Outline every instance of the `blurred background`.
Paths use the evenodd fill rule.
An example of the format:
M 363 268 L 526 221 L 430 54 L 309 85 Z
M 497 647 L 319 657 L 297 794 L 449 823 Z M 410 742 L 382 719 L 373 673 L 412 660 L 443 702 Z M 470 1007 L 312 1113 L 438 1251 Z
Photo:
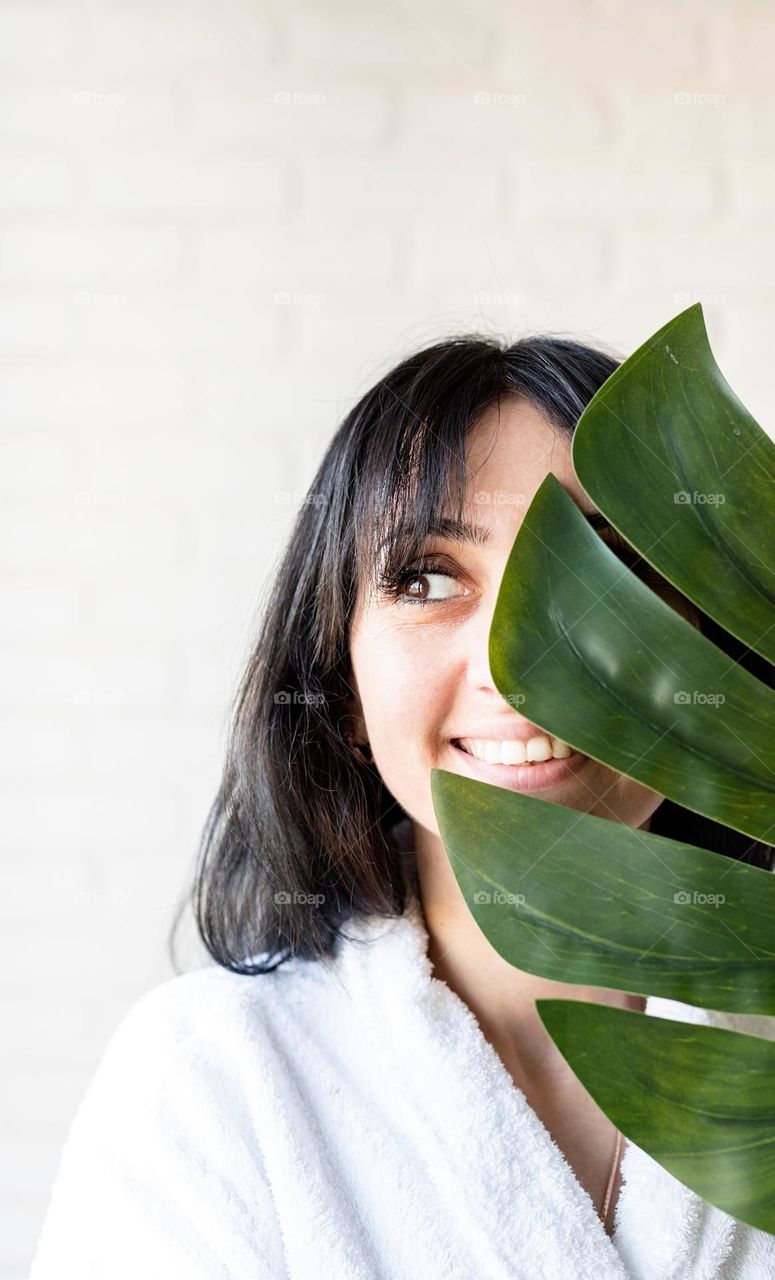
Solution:
M 135 998 L 172 975 L 166 938 L 220 774 L 229 707 L 276 561 L 326 443 L 352 402 L 402 356 L 445 335 L 475 330 L 511 338 L 536 329 L 575 335 L 627 354 L 691 302 L 701 301 L 716 357 L 736 392 L 770 435 L 775 435 L 772 357 L 775 165 L 775 14 L 765 1 L 549 0 L 540 5 L 460 0 L 328 0 L 318 4 L 188 0 L 0 3 L 0 571 L 2 578 L 0 968 L 3 1008 L 1 1280 L 25 1277 L 68 1126 L 112 1031 Z M 208 960 L 184 924 L 180 957 L 189 969 Z

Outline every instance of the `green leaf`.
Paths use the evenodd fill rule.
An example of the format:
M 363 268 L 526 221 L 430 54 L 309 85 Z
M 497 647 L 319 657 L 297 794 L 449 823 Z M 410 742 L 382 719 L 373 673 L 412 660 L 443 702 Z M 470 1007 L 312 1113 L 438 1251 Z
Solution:
M 723 627 L 775 664 L 775 520 L 772 511 L 775 488 L 775 444 L 754 420 L 724 379 L 712 354 L 700 304 L 695 304 L 670 321 L 621 364 L 587 405 L 576 428 L 572 449 L 574 471 L 589 496 L 621 534 L 670 582 Z
M 550 472 L 538 490 L 517 533 L 498 594 L 489 641 L 490 666 L 499 691 L 537 725 L 586 754 L 683 805 L 756 838 L 767 840 L 775 829 L 775 693 L 734 662 L 627 569 L 590 526 L 560 482 Z
M 535 1004 L 543 1024 L 580 1081 L 609 1118 L 631 1140 L 705 1200 L 758 1229 L 775 1234 L 775 1042 L 721 1028 L 687 1024 L 584 1001 L 538 999 Z
M 775 692 L 723 653 L 658 595 L 676 589 L 732 634 L 771 661 L 775 655 L 775 536 L 769 510 L 775 477 L 775 448 L 724 383 L 710 352 L 698 306 L 673 319 L 619 368 L 594 397 L 576 430 L 572 457 L 581 486 L 628 542 L 661 575 L 652 592 L 597 536 L 559 481 L 549 473 L 522 521 L 501 584 L 489 638 L 490 667 L 500 693 L 535 723 L 587 756 L 698 813 L 767 843 L 775 831 Z M 774 1014 L 773 876 L 757 868 L 609 820 L 439 770 L 431 771 L 433 802 L 453 872 L 480 928 L 498 952 L 522 970 L 567 983 L 656 995 L 738 1013 Z M 669 1021 L 587 1001 L 538 1000 L 536 1005 L 550 1035 L 591 1095 L 626 1135 L 699 1195 L 743 1221 L 775 1234 L 775 1043 L 733 1031 Z
M 431 770 L 432 798 L 441 836 L 455 876 L 474 920 L 501 957 L 522 970 L 556 980 L 670 998 L 705 1007 L 751 1014 L 775 1015 L 775 952 L 772 922 L 775 915 L 775 875 L 705 850 L 443 770 Z

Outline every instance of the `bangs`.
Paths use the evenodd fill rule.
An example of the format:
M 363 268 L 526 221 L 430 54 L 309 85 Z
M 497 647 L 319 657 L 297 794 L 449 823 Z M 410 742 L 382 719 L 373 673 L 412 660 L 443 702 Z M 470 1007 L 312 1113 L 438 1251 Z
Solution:
M 438 529 L 444 519 L 462 520 L 466 496 L 466 446 L 471 433 L 484 412 L 511 390 L 504 385 L 502 356 L 496 345 L 460 341 L 461 347 L 445 342 L 434 360 L 426 355 L 422 369 L 412 369 L 411 361 L 395 371 L 394 385 L 383 386 L 378 430 L 372 415 L 370 430 L 361 441 L 361 457 L 354 484 L 353 516 L 358 584 L 365 592 L 375 591 L 384 580 L 393 578 L 419 554 L 428 537 Z
M 404 460 L 400 455 L 387 461 L 387 471 L 376 474 L 377 490 L 371 490 L 362 531 L 363 558 L 359 555 L 358 562 L 366 568 L 360 579 L 368 590 L 374 590 L 384 582 L 394 580 L 406 565 L 419 556 L 427 539 L 439 526 L 444 518 L 461 518 L 465 497 L 466 468 L 465 459 L 466 440 L 473 424 L 455 423 L 454 433 L 445 437 L 424 423 L 413 434 Z

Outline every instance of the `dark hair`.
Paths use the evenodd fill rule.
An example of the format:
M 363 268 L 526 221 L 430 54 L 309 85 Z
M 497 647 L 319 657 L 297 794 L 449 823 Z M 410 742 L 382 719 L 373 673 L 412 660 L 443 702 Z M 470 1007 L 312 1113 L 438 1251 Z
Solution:
M 203 830 L 192 886 L 180 904 L 170 937 L 170 952 L 175 970 L 175 935 L 182 912 L 190 901 L 203 945 L 218 964 L 241 974 L 267 973 L 292 956 L 322 961 L 334 955 L 346 920 L 371 914 L 402 915 L 407 901 L 399 847 L 393 828 L 405 814 L 383 783 L 376 767 L 357 762 L 343 737 L 351 707 L 349 631 L 359 585 L 392 580 L 420 548 L 434 519 L 455 500 L 460 514 L 465 495 L 465 447 L 468 434 L 483 412 L 507 396 L 530 401 L 562 436 L 570 438 L 585 405 L 620 363 L 617 357 L 572 339 L 548 335 L 528 336 L 508 345 L 488 336 L 452 336 L 409 356 L 372 386 L 344 418 L 327 449 L 298 516 L 276 576 L 257 640 L 231 709 L 231 728 L 221 783 Z M 649 830 L 771 870 L 775 849 L 665 800 L 652 816 Z M 772 686 L 774 669 L 701 613 L 699 628 L 740 664 Z

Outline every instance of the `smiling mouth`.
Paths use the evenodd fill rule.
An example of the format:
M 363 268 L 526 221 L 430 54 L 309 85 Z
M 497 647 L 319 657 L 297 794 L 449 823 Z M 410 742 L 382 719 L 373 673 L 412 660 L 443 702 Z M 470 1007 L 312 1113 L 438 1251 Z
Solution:
M 471 739 L 451 739 L 450 744 L 460 762 L 461 772 L 476 779 L 515 791 L 531 792 L 550 791 L 560 785 L 573 780 L 577 771 L 583 767 L 589 758 L 564 744 L 567 748 L 567 754 L 546 757 L 546 745 L 543 749 L 544 758 L 531 760 L 512 764 L 501 760 L 481 759 L 465 748 L 471 745 Z M 507 757 L 516 744 L 508 743 L 504 753 Z M 531 740 L 520 745 L 526 752 Z M 495 747 L 489 747 L 490 757 L 496 754 Z M 532 754 L 537 754 L 539 750 L 537 744 L 532 750 Z M 473 740 L 481 743 L 489 740 Z
M 509 766 L 535 765 L 547 762 L 553 759 L 567 759 L 580 753 L 576 752 L 563 740 L 548 734 L 540 733 L 526 740 L 509 740 L 465 738 L 451 739 L 452 745 L 466 754 L 486 764 Z

